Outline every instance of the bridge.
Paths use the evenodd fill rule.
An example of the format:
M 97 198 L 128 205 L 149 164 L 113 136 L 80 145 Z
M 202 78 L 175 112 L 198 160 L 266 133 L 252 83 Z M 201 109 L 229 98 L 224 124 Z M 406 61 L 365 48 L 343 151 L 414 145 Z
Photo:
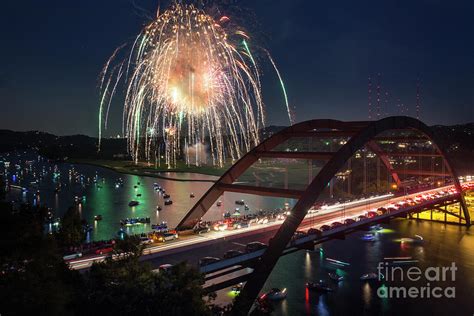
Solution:
M 362 230 L 377 222 L 385 222 L 398 217 L 412 217 L 427 210 L 444 212 L 445 216 L 456 218 L 459 224 L 470 225 L 470 218 L 463 192 L 474 188 L 471 182 L 460 183 L 457 175 L 443 149 L 439 147 L 429 128 L 418 120 L 408 117 L 390 117 L 378 121 L 368 122 L 344 122 L 333 120 L 311 120 L 288 127 L 268 138 L 234 164 L 200 199 L 179 224 L 177 228 L 183 230 L 193 227 L 200 222 L 207 212 L 225 192 L 297 199 L 296 205 L 283 218 L 264 224 L 253 224 L 246 228 L 213 232 L 208 234 L 184 236 L 178 241 L 147 248 L 142 259 L 159 264 L 166 261 L 187 259 L 191 263 L 197 263 L 198 258 L 241 245 L 249 241 L 260 240 L 268 243 L 268 248 L 248 253 L 200 267 L 201 271 L 206 274 L 206 286 L 210 292 L 242 282 L 246 282 L 236 301 L 235 314 L 245 314 L 251 307 L 280 256 L 302 249 L 312 249 L 314 245 L 333 238 L 342 238 L 353 231 Z M 307 181 L 301 181 L 301 173 L 297 173 L 297 180 L 291 181 L 292 170 L 287 167 L 282 182 L 273 181 L 270 186 L 261 185 L 269 183 L 258 166 L 290 165 L 296 161 L 306 161 L 307 171 Z M 318 203 L 318 198 L 335 201 L 334 196 L 342 190 L 353 196 L 362 195 L 366 198 L 338 202 L 329 205 Z M 102 260 L 103 256 L 72 261 L 71 266 L 78 269 L 88 267 L 93 261 Z M 308 234 L 295 240 L 294 235 L 297 230 L 306 230 L 316 227 L 321 229 L 314 234 Z M 371 176 L 375 178 L 377 194 L 368 196 Z M 333 225 L 331 229 L 322 230 L 321 226 L 339 221 L 342 225 Z M 354 179 L 360 174 L 361 187 L 354 187 Z M 449 205 L 459 205 L 458 212 L 448 211 Z M 344 223 L 348 218 L 357 220 Z M 237 275 L 231 279 L 224 276 Z M 375 212 L 382 208 L 385 212 Z
M 258 263 L 248 277 L 245 286 L 237 298 L 234 310 L 237 313 L 247 314 L 279 258 L 286 250 L 294 234 L 319 196 L 336 175 L 357 152 L 366 148 L 378 156 L 390 173 L 397 187 L 403 186 L 400 175 L 410 175 L 432 177 L 451 178 L 457 194 L 455 199 L 460 204 L 465 224 L 470 225 L 470 217 L 458 177 L 443 149 L 438 146 L 429 128 L 419 120 L 408 117 L 388 117 L 378 121 L 368 122 L 344 122 L 333 120 L 313 120 L 300 123 L 287 128 L 267 139 L 244 156 L 223 175 L 185 216 L 177 227 L 196 224 L 222 194 L 226 191 L 274 196 L 298 198 L 297 202 L 270 242 L 268 247 L 258 259 Z M 241 175 L 261 158 L 286 158 L 324 161 L 324 165 L 317 174 L 303 190 L 297 190 L 286 188 L 281 189 L 235 184 Z M 340 147 L 313 151 L 280 150 L 277 146 L 295 138 L 309 138 L 312 143 L 315 138 L 343 138 Z M 390 157 L 437 157 L 441 159 L 442 171 L 408 168 L 398 169 L 391 161 Z M 405 142 L 409 141 L 426 143 L 415 151 L 409 146 L 398 146 L 397 141 Z M 391 143 L 396 145 L 389 148 L 384 148 L 384 144 Z

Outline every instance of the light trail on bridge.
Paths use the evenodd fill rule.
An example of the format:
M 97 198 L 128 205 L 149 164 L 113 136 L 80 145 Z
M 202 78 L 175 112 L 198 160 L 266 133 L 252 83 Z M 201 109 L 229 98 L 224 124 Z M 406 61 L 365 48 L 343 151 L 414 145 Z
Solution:
M 199 248 L 199 254 L 206 254 L 205 248 L 215 249 L 215 245 L 223 241 L 246 239 L 250 237 L 255 237 L 257 241 L 260 235 L 264 235 L 268 238 L 268 234 L 277 230 L 284 220 L 277 221 L 265 224 L 254 224 L 247 228 L 221 231 L 213 231 L 206 234 L 199 235 L 183 236 L 178 240 L 163 244 L 150 246 L 145 249 L 141 261 L 147 261 L 157 259 L 163 259 L 168 256 L 173 255 L 185 254 L 191 250 Z M 338 221 L 342 221 L 347 218 L 352 218 L 365 214 L 378 208 L 393 204 L 404 200 L 416 198 L 417 196 L 451 190 L 455 187 L 451 185 L 396 197 L 392 194 L 373 197 L 330 206 L 323 210 L 319 209 L 308 213 L 299 228 L 303 230 L 313 227 L 317 227 Z M 70 268 L 78 270 L 90 268 L 93 263 L 102 261 L 108 256 L 100 255 L 94 255 L 94 256 L 68 261 Z M 464 185 L 474 185 L 474 182 L 465 182 Z

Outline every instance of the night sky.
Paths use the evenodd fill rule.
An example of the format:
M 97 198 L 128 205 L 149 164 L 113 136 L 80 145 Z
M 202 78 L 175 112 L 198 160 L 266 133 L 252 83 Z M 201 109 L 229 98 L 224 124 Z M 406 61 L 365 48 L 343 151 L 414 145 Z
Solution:
M 246 14 L 244 21 L 257 42 L 270 50 L 285 80 L 291 105 L 296 108 L 297 121 L 313 118 L 334 118 L 344 120 L 367 120 L 367 79 L 370 75 L 376 81 L 377 73 L 381 74 L 382 90 L 389 93 L 389 107 L 382 112 L 392 115 L 396 113 L 397 98 L 410 107 L 409 115 L 414 115 L 417 79 L 421 81 L 422 101 L 421 119 L 430 124 L 454 124 L 474 121 L 474 4 L 473 0 L 459 1 L 426 0 L 422 1 L 381 1 L 241 0 L 236 3 L 245 10 L 234 10 L 235 15 Z M 0 129 L 38 130 L 61 134 L 83 134 L 97 136 L 99 96 L 98 79 L 102 67 L 115 48 L 126 42 L 133 41 L 134 37 L 156 12 L 158 1 L 143 0 L 23 1 L 3 1 L 0 12 L 1 45 L 0 54 L 0 102 L 1 106 Z M 269 64 L 261 57 L 263 76 L 263 93 L 268 115 L 267 124 L 287 125 L 288 121 L 277 79 Z M 115 134 L 121 130 L 121 104 L 118 100 L 113 104 L 112 123 L 107 135 Z M 168 1 L 161 1 L 162 8 Z

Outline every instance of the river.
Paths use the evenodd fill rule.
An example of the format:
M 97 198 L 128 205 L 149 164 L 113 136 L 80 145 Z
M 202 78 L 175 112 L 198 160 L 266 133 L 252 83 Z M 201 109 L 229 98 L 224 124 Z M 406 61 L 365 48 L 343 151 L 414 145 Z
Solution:
M 396 220 L 377 233 L 375 242 L 367 242 L 360 239 L 362 232 L 347 236 L 345 240 L 336 240 L 325 243 L 314 251 L 301 251 L 282 257 L 264 287 L 264 292 L 274 287 L 287 289 L 288 295 L 285 300 L 274 305 L 276 315 L 446 315 L 474 315 L 474 235 L 472 230 L 459 226 L 428 222 Z M 28 192 L 24 193 L 19 190 L 12 190 L 8 195 L 9 199 L 45 204 L 54 209 L 55 216 L 61 216 L 74 201 L 75 196 L 86 196 L 80 207 L 82 217 L 94 226 L 89 239 L 96 240 L 114 238 L 120 227 L 120 220 L 129 217 L 151 217 L 151 223 L 166 221 L 171 226 L 176 225 L 186 212 L 210 186 L 210 182 L 185 182 L 122 174 L 107 169 L 86 165 L 73 165 L 65 163 L 54 166 L 38 156 L 10 154 L 2 159 L 10 162 L 7 175 L 9 183 L 28 187 Z M 423 271 L 430 267 L 450 266 L 454 262 L 457 268 L 455 281 L 429 282 L 423 278 L 419 282 L 403 281 L 363 282 L 358 279 L 364 273 L 377 272 L 376 267 L 386 257 L 400 257 L 411 257 L 419 262 L 415 265 Z M 379 298 L 376 290 L 382 285 L 390 286 L 455 288 L 455 298 Z M 235 200 L 244 199 L 250 208 L 249 212 L 260 209 L 283 207 L 285 202 L 295 203 L 291 200 L 226 193 L 222 199 L 222 207 L 214 206 L 205 218 L 219 219 L 225 210 L 235 210 Z M 334 292 L 320 295 L 306 290 L 305 282 L 325 279 L 334 288 Z M 401 244 L 400 238 L 421 234 L 426 242 L 420 245 Z M 198 180 L 216 180 L 216 177 L 197 174 L 166 174 L 170 176 Z M 152 188 L 156 182 L 171 195 L 172 205 L 164 206 L 162 195 Z M 149 225 L 138 225 L 126 228 L 128 233 L 138 233 L 152 230 Z M 334 271 L 345 277 L 339 284 L 331 283 L 326 274 Z M 349 263 L 348 267 L 329 264 L 326 258 L 332 258 Z M 229 290 L 220 291 L 221 300 L 230 302 Z M 41 175 L 42 179 L 37 187 L 28 185 Z M 128 207 L 129 200 L 137 200 L 141 203 L 135 207 Z M 103 221 L 94 221 L 94 215 L 103 215 Z M 116 187 L 116 182 L 121 177 L 124 185 Z M 53 190 L 61 183 L 61 190 L 56 194 Z M 162 212 L 156 211 L 157 204 L 163 206 Z M 35 193 L 38 189 L 40 193 L 39 201 Z M 190 192 L 195 193 L 195 198 L 190 198 Z M 403 271 L 407 270 L 410 266 L 404 266 Z
M 134 234 L 151 231 L 151 224 L 163 222 L 167 222 L 169 227 L 175 227 L 187 212 L 210 187 L 218 177 L 193 173 L 176 173 L 168 172 L 161 175 L 172 178 L 206 181 L 175 181 L 158 178 L 118 173 L 110 169 L 87 165 L 73 165 L 68 163 L 50 164 L 44 159 L 30 153 L 21 155 L 11 154 L 3 159 L 10 162 L 8 173 L 8 183 L 28 188 L 28 192 L 24 193 L 19 190 L 11 190 L 8 195 L 8 199 L 34 203 L 40 203 L 52 208 L 56 217 L 61 217 L 74 202 L 76 195 L 81 201 L 79 208 L 82 218 L 93 225 L 93 230 L 89 236 L 91 240 L 103 240 L 115 238 L 120 226 L 120 220 L 128 218 L 143 217 L 149 217 L 152 223 L 125 227 L 128 234 Z M 279 198 L 263 197 L 234 193 L 225 193 L 221 199 L 222 205 L 218 208 L 215 204 L 203 219 L 208 220 L 218 220 L 227 211 L 233 212 L 237 206 L 234 201 L 244 199 L 249 208 L 246 212 L 241 205 L 239 211 L 243 214 L 252 213 L 259 209 L 280 208 L 287 202 L 293 204 L 294 200 Z M 164 205 L 163 194 L 154 189 L 155 183 L 165 189 L 167 194 L 171 195 L 172 205 Z M 129 207 L 128 203 L 132 200 L 137 200 L 140 204 L 134 207 Z M 102 215 L 102 221 L 94 221 L 94 215 Z M 41 177 L 38 187 L 30 184 Z M 118 178 L 122 180 L 123 185 L 117 185 Z M 54 189 L 60 185 L 60 191 L 56 193 Z M 157 212 L 157 206 L 161 206 L 162 210 Z M 196 197 L 189 197 L 192 192 Z M 39 199 L 35 193 L 40 192 Z M 15 163 L 19 168 L 14 168 Z

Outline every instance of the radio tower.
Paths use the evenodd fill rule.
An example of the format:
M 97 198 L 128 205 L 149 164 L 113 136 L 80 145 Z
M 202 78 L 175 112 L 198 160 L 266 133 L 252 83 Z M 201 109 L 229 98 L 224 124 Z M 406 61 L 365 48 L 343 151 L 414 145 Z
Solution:
M 416 118 L 419 119 L 420 119 L 421 103 L 421 85 L 419 77 L 417 80 L 416 95 Z
M 381 100 L 380 91 L 380 73 L 378 73 L 377 76 L 377 105 L 376 112 L 377 120 L 380 119 L 381 111 L 381 103 L 380 105 Z
M 372 85 L 371 78 L 369 75 L 368 80 L 368 119 L 371 120 L 372 118 L 372 95 L 371 97 L 372 91 Z

